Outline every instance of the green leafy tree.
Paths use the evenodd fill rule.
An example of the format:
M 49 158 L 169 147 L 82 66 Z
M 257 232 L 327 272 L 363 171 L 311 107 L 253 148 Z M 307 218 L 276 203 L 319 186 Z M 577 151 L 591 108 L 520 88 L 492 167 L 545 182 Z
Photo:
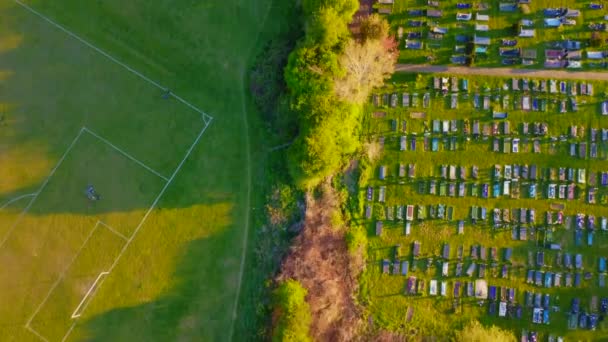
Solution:
M 313 16 L 317 13 L 322 9 L 327 8 L 334 8 L 339 15 L 339 19 L 341 23 L 348 23 L 358 8 L 359 4 L 357 0 L 302 0 L 302 7 L 305 15 L 309 16 Z
M 343 164 L 346 156 L 356 151 L 359 146 L 358 137 L 360 106 L 349 98 L 339 95 L 336 91 L 336 80 L 351 79 L 342 57 L 351 40 L 348 25 L 358 6 L 357 0 L 303 0 L 303 10 L 306 22 L 305 37 L 290 55 L 285 70 L 285 81 L 288 91 L 290 106 L 297 116 L 298 128 L 298 135 L 288 152 L 289 171 L 299 189 L 309 189 L 315 187 L 324 179 L 335 173 Z
M 341 15 L 335 8 L 327 7 L 328 8 L 323 8 L 315 15 L 314 20 L 309 21 L 307 28 L 308 35 L 308 39 L 313 41 L 323 46 L 333 47 L 349 36 L 348 26 L 344 25 L 341 19 Z
M 304 342 L 311 341 L 309 333 L 311 321 L 311 315 L 309 306 L 305 299 L 307 291 L 298 281 L 289 279 L 283 282 L 275 290 L 273 294 L 274 313 L 273 311 L 274 325 L 272 335 L 272 342 Z

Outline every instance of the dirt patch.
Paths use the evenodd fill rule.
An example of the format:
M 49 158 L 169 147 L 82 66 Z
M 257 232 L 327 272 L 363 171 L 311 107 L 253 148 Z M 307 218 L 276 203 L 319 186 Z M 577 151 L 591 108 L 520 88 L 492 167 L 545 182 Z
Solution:
M 310 194 L 306 196 L 306 211 L 303 230 L 295 239 L 288 255 L 284 260 L 278 280 L 297 279 L 308 291 L 307 300 L 310 306 L 313 320 L 311 326 L 311 335 L 315 341 L 349 341 L 356 340 L 361 321 L 359 309 L 355 303 L 353 297 L 356 287 L 356 280 L 352 272 L 353 268 L 344 237 L 345 229 L 332 227 L 331 222 L 332 211 L 337 210 L 338 202 L 335 192 L 326 185 L 320 198 L 314 198 Z

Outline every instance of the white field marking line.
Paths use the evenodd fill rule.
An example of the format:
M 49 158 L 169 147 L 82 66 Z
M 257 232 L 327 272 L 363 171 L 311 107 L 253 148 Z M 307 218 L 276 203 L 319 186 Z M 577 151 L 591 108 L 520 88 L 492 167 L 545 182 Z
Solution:
M 150 167 L 145 164 L 129 154 L 125 151 L 113 144 L 109 141 L 86 127 L 82 128 L 88 133 L 105 143 L 117 151 L 133 161 L 152 173 L 166 181 L 168 181 L 168 179 L 164 176 Z
M 70 335 L 76 324 L 76 321 L 75 323 L 74 321 L 70 327 L 67 332 L 62 339 L 61 342 L 65 342 L 67 339 L 69 335 Z
M 171 92 L 170 95 L 177 100 L 190 108 L 195 111 L 202 115 L 203 120 L 206 124 L 213 118 L 207 114 L 193 105 L 186 101 L 178 95 Z
M 232 342 L 234 337 L 234 328 L 237 317 L 239 300 L 247 255 L 247 251 L 250 220 L 252 183 L 251 148 L 249 129 L 249 123 L 244 93 L 241 98 L 242 114 L 245 125 L 245 131 L 247 154 L 246 152 L 247 176 L 247 189 L 245 221 L 245 230 L 243 235 L 242 250 L 238 280 L 237 286 L 237 290 L 233 307 L 229 333 L 229 337 L 228 341 Z M 262 22 L 260 30 L 258 30 L 254 43 L 254 47 L 257 42 L 262 31 L 265 25 L 273 6 L 271 2 L 267 9 Z M 244 66 L 241 70 L 240 85 L 240 89 L 244 90 L 245 75 L 246 77 Z
M 46 342 L 49 342 L 48 339 L 47 339 L 35 330 L 28 325 L 26 325 L 25 328 L 42 340 Z
M 30 194 L 25 194 L 9 200 L 4 204 L 1 207 L 0 205 L 0 210 L 2 210 L 9 206 L 9 205 L 22 199 L 25 198 L 33 196 L 36 196 L 37 193 L 32 193 Z
M 180 163 L 158 195 L 136 228 L 131 236 L 126 242 L 119 254 L 116 258 L 114 262 L 108 270 L 107 273 L 111 273 L 125 252 L 137 235 L 148 217 L 156 206 L 158 202 L 181 169 L 188 158 L 194 149 L 198 144 L 201 138 L 212 121 L 212 117 L 210 117 L 209 124 L 204 126 L 193 143 L 192 143 L 185 156 Z M 83 313 L 91 302 L 96 292 L 101 286 L 101 284 L 95 287 L 95 291 L 92 296 L 89 296 L 91 300 L 86 301 L 80 311 Z M 67 340 L 67 335 L 63 338 Z
M 120 61 L 94 45 L 77 35 L 63 26 L 52 20 L 19 0 L 14 0 L 14 2 L 59 29 L 73 38 L 84 44 L 94 50 L 101 54 L 115 63 L 121 66 L 137 76 L 160 89 L 165 90 L 166 88 L 125 64 Z
M 109 274 L 109 272 L 105 271 L 103 271 L 98 275 L 96 279 L 74 311 L 71 317 L 73 319 L 77 318 L 81 316 L 81 313 L 79 313 L 83 305 L 88 298 L 91 293 L 97 286 L 97 285 L 101 278 Z M 64 337 L 65 338 L 67 337 L 67 333 Z
M 108 225 L 101 221 L 100 220 L 100 224 L 107 228 L 110 231 L 121 238 L 125 240 L 128 240 L 128 238 L 124 235 L 116 230 L 112 227 Z
M 89 42 L 41 13 L 29 6 L 19 0 L 14 0 L 15 3 L 49 23 L 80 42 L 104 56 L 113 62 L 121 66 L 135 75 L 165 92 L 168 88 L 161 85 L 157 82 L 152 80 L 136 70 L 122 62 L 108 53 Z M 176 99 L 202 115 L 203 115 L 203 119 L 208 118 L 212 119 L 213 118 L 198 108 L 172 92 L 169 94 Z
M 27 321 L 26 326 L 30 326 L 32 321 L 50 297 L 52 293 L 64 278 L 67 272 L 71 266 L 80 254 L 93 234 L 98 228 L 101 221 L 97 221 L 94 227 L 92 228 L 82 244 L 72 258 L 69 263 L 65 266 L 60 275 L 53 284 L 51 288 L 45 297 Z
M 62 156 L 58 162 L 44 181 L 40 188 L 38 190 L 28 204 L 20 214 L 16 221 L 9 229 L 2 238 L 0 242 L 0 248 L 2 248 L 5 243 L 8 239 L 15 227 L 19 224 L 23 217 L 28 211 L 31 207 L 39 195 L 49 182 L 51 178 L 75 145 L 84 131 L 84 126 L 71 143 Z

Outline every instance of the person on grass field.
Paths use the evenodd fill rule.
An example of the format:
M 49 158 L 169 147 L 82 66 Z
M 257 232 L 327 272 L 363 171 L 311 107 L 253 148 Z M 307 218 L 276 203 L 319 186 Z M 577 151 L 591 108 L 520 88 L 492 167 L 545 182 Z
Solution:
M 171 92 L 169 88 L 166 88 L 162 95 L 163 100 L 164 99 L 168 99 L 170 97 L 171 93 Z
M 100 200 L 100 195 L 96 193 L 96 192 L 93 186 L 92 185 L 88 185 L 86 191 L 87 198 L 92 201 L 96 201 Z

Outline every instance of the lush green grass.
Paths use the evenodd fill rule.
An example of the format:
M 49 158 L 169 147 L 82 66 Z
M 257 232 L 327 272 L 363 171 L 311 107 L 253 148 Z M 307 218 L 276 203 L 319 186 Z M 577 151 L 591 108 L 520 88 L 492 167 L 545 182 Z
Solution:
M 592 31 L 588 28 L 588 24 L 602 22 L 605 10 L 592 10 L 588 8 L 589 2 L 584 1 L 546 0 L 533 1 L 528 5 L 523 5 L 529 8 L 529 13 L 525 13 L 520 9 L 515 12 L 499 12 L 499 1 L 487 1 L 473 2 L 473 8 L 458 10 L 456 4 L 463 1 L 452 0 L 440 2 L 443 13 L 443 18 L 434 19 L 423 17 L 413 17 L 408 14 L 408 10 L 430 8 L 426 6 L 426 1 L 418 0 L 396 0 L 393 12 L 388 18 L 395 33 L 401 26 L 405 32 L 401 46 L 400 63 L 419 63 L 426 62 L 426 56 L 434 56 L 433 64 L 450 64 L 450 56 L 455 55 L 454 48 L 456 42 L 455 38 L 457 34 L 475 35 L 475 13 L 479 12 L 490 15 L 490 21 L 478 23 L 489 25 L 489 31 L 477 34 L 493 39 L 486 56 L 478 56 L 473 64 L 480 66 L 501 66 L 501 58 L 498 52 L 500 46 L 500 39 L 518 39 L 517 47 L 528 49 L 536 49 L 538 56 L 537 63 L 528 67 L 535 68 L 543 67 L 544 59 L 544 51 L 547 47 L 547 43 L 564 39 L 578 40 L 585 44 L 591 36 Z M 581 15 L 576 19 L 576 25 L 553 28 L 546 28 L 543 21 L 544 17 L 542 9 L 561 7 L 581 10 Z M 519 38 L 513 28 L 513 24 L 518 25 L 521 19 L 527 19 L 534 20 L 536 32 L 535 38 Z M 425 49 L 421 50 L 415 50 L 405 49 L 405 40 L 408 32 L 423 31 Z M 425 37 L 432 26 L 448 28 L 448 32 L 442 40 L 432 40 Z M 457 12 L 464 13 L 473 13 L 473 18 L 469 21 L 456 21 Z M 408 20 L 426 20 L 428 26 L 418 27 L 409 27 Z M 489 4 L 490 8 L 485 11 L 478 11 L 474 5 L 483 2 Z M 600 67 L 589 60 L 583 63 L 583 67 L 594 69 Z M 605 32 L 599 32 L 603 40 L 608 37 Z M 588 48 L 588 50 L 597 51 L 602 48 Z M 520 64 L 514 67 L 525 67 Z
M 483 77 L 469 78 L 470 97 L 466 101 L 461 93 L 458 110 L 448 109 L 449 97 L 433 96 L 430 108 L 378 108 L 370 107 L 364 125 L 364 140 L 375 141 L 380 135 L 386 138 L 383 152 L 378 162 L 372 167 L 370 180 L 361 186 L 362 193 L 369 184 L 377 190 L 379 185 L 387 185 L 386 205 L 373 204 L 375 217 L 384 220 L 385 209 L 390 206 L 414 204 L 419 205 L 445 204 L 454 207 L 454 221 L 430 220 L 413 223 L 411 236 L 404 236 L 404 223 L 385 221 L 383 236 L 375 237 L 374 220 L 365 223 L 370 236 L 368 268 L 362 277 L 362 300 L 379 326 L 405 333 L 416 331 L 424 336 L 446 336 L 472 318 L 476 318 L 485 324 L 495 324 L 519 334 L 522 328 L 539 331 L 546 335 L 550 332 L 570 338 L 592 339 L 605 335 L 608 328 L 604 324 L 595 332 L 582 330 L 568 331 L 566 321 L 571 299 L 575 297 L 581 298 L 583 307 L 588 310 L 592 294 L 607 297 L 608 289 L 598 287 L 597 279 L 598 259 L 608 246 L 608 235 L 597 231 L 593 246 L 574 246 L 574 230 L 554 225 L 554 241 L 560 243 L 567 253 L 583 253 L 585 270 L 593 274 L 593 280 L 583 282 L 583 288 L 538 288 L 524 283 L 528 266 L 528 253 L 543 249 L 535 242 L 544 236 L 540 229 L 545 227 L 545 212 L 550 210 L 550 203 L 564 203 L 564 215 L 573 215 L 580 212 L 600 216 L 608 216 L 608 206 L 586 203 L 586 186 L 581 184 L 578 199 L 571 201 L 546 199 L 546 179 L 540 182 L 538 199 L 528 199 L 524 186 L 519 199 L 502 196 L 497 198 L 486 199 L 472 197 L 467 184 L 467 197 L 443 197 L 428 194 L 428 181 L 425 195 L 418 192 L 419 180 L 440 179 L 439 165 L 458 165 L 467 167 L 468 183 L 492 183 L 491 172 L 494 164 L 537 164 L 540 170 L 550 167 L 576 167 L 596 171 L 607 171 L 606 146 L 603 147 L 603 159 L 581 159 L 569 157 L 567 143 L 561 143 L 552 151 L 547 140 L 542 143 L 542 153 L 525 152 L 504 154 L 492 152 L 492 139 L 467 141 L 460 135 L 458 151 L 423 152 L 423 120 L 410 118 L 410 112 L 426 112 L 428 127 L 433 119 L 477 119 L 484 123 L 492 121 L 490 112 L 472 109 L 473 94 L 489 87 L 493 92 L 508 80 Z M 464 268 L 468 267 L 470 246 L 478 244 L 498 248 L 499 264 L 494 272 L 490 267 L 486 275 L 489 284 L 517 288 L 517 302 L 524 304 L 524 290 L 551 294 L 553 304 L 560 306 L 561 312 L 551 313 L 551 324 L 538 326 L 531 323 L 531 309 L 525 308 L 522 320 L 506 319 L 487 315 L 487 304 L 480 308 L 474 300 L 463 297 L 461 308 L 454 314 L 452 308 L 452 287 L 455 281 L 468 281 L 467 277 L 454 278 L 456 250 L 460 245 L 464 245 Z M 548 122 L 550 136 L 567 135 L 569 125 L 583 126 L 587 129 L 585 138 L 571 141 L 589 141 L 588 129 L 606 127 L 608 118 L 600 116 L 598 103 L 603 97 L 605 84 L 595 83 L 596 97 L 586 97 L 587 104 L 581 107 L 577 113 L 559 114 L 552 103 L 546 112 L 529 112 L 507 109 L 513 137 L 521 132 L 521 122 Z M 419 270 L 411 274 L 428 282 L 425 295 L 410 297 L 403 295 L 407 277 L 381 274 L 380 261 L 385 258 L 392 260 L 394 256 L 394 245 L 401 244 L 402 260 L 411 260 L 411 243 L 416 240 L 422 242 L 422 255 L 417 264 Z M 490 210 L 494 208 L 508 208 L 512 210 L 520 207 L 536 209 L 536 237 L 528 235 L 528 241 L 512 241 L 510 228 L 493 229 Z M 430 76 L 396 75 L 392 84 L 378 93 L 419 92 L 420 100 L 428 85 L 432 85 Z M 399 151 L 399 138 L 403 133 L 391 131 L 392 119 L 407 121 L 409 137 L 413 132 L 418 134 L 417 151 Z M 450 284 L 447 298 L 428 296 L 428 283 L 430 279 L 447 280 Z M 451 243 L 450 277 L 442 278 L 438 260 L 445 242 Z M 514 255 L 508 279 L 499 278 L 499 271 L 502 264 L 502 250 L 506 247 L 513 247 Z M 489 209 L 489 221 L 472 225 L 470 218 L 471 205 L 484 206 Z M 415 163 L 417 179 L 398 179 L 397 172 L 399 163 L 404 164 Z M 556 251 L 545 250 L 547 270 L 568 272 L 556 266 Z M 384 181 L 377 180 L 377 168 L 380 164 L 388 167 L 388 178 Z M 473 164 L 480 167 L 480 181 L 471 181 L 470 168 Z M 461 219 L 466 221 L 464 235 L 457 235 L 456 221 Z M 509 94 L 512 103 L 515 98 L 521 98 L 522 93 L 501 90 L 502 95 Z M 412 322 L 406 323 L 408 306 L 416 310 Z M 383 118 L 373 118 L 371 112 L 383 111 L 388 114 Z M 434 257 L 435 261 L 431 269 L 426 269 L 427 257 Z M 561 99 L 564 95 L 532 95 L 544 98 Z M 500 111 L 501 101 L 492 101 L 492 107 Z M 585 97 L 578 96 L 579 104 Z
M 225 1 L 192 3 L 188 1 L 119 1 L 87 2 L 67 0 L 54 2 L 30 1 L 30 5 L 213 115 L 215 119 L 118 264 L 104 282 L 71 334 L 72 340 L 225 340 L 231 331 L 239 277 L 244 234 L 247 227 L 249 206 L 249 158 L 248 107 L 243 80 L 255 43 L 271 1 Z M 0 3 L 0 114 L 4 117 L 0 129 L 0 202 L 37 190 L 82 126 L 87 126 L 168 178 L 202 127 L 201 117 L 175 100 L 161 100 L 162 92 L 8 0 Z M 67 235 L 34 236 L 19 224 L 10 241 L 23 249 L 3 249 L 4 258 L 46 259 L 53 267 L 38 266 L 53 276 L 96 219 L 112 220 L 126 235 L 149 207 L 164 181 L 90 136 L 91 142 L 78 142 L 24 218 L 25 227 L 30 220 L 62 226 Z M 57 277 L 40 280 L 28 269 L 19 269 L 14 262 L 15 283 L 6 283 L 9 306 L 3 301 L 1 340 L 34 341 L 36 337 L 22 327 Z M 32 324 L 54 337 L 59 336 L 71 298 L 60 305 L 60 298 L 50 297 L 48 311 Z M 95 182 L 103 197 L 99 207 L 84 208 L 80 191 L 85 181 Z M 6 230 L 28 198 L 2 210 L 0 225 Z M 107 249 L 83 250 L 83 253 L 104 254 L 95 268 L 103 266 L 115 250 L 109 241 Z M 49 254 L 45 240 L 67 247 L 57 254 Z M 60 284 L 61 293 L 72 287 L 80 294 L 80 284 Z M 35 257 L 32 241 L 45 253 Z M 52 316 L 58 323 L 40 320 Z M 256 133 L 251 144 L 259 146 Z M 247 329 L 239 333 L 247 337 Z

